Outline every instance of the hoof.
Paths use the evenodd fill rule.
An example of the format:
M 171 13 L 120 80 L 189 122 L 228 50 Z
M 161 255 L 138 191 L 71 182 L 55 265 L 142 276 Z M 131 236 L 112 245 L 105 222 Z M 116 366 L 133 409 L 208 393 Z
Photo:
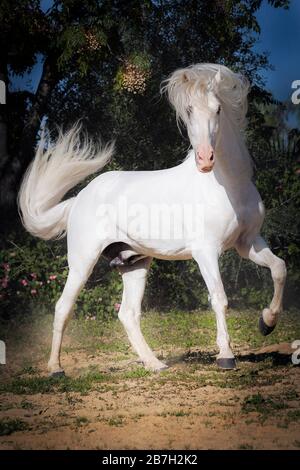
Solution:
M 276 325 L 270 327 L 264 322 L 263 315 L 261 315 L 259 319 L 259 330 L 262 335 L 265 336 L 269 335 L 274 330 Z
M 163 365 L 157 368 L 153 369 L 153 372 L 158 373 L 162 372 L 170 368 L 169 367 L 169 366 L 165 364 L 163 364 Z
M 62 378 L 66 376 L 64 371 L 62 370 L 58 371 L 56 371 L 49 374 L 49 377 L 54 378 Z
M 216 361 L 218 367 L 219 367 L 222 369 L 229 370 L 236 369 L 236 362 L 235 358 L 218 358 Z
M 153 371 L 151 372 L 159 373 L 163 371 L 164 371 L 169 368 L 169 366 L 163 363 L 159 363 L 158 365 L 145 365 L 146 370 Z
M 112 260 L 111 260 L 109 264 L 111 268 L 116 268 L 120 267 L 125 266 L 126 262 L 125 264 L 122 259 L 118 257 L 116 257 Z

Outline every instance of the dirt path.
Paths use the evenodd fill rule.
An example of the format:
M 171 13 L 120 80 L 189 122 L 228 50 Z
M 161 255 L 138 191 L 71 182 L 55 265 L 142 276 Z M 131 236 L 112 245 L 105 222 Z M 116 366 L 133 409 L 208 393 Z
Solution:
M 300 385 L 299 368 L 292 365 L 290 355 L 292 351 L 288 342 L 256 349 L 239 349 L 239 370 L 227 372 L 218 371 L 214 363 L 214 351 L 209 349 L 202 352 L 195 348 L 172 348 L 156 351 L 166 357 L 171 367 L 161 375 L 148 373 L 135 362 L 135 357 L 130 350 L 126 352 L 111 351 L 92 353 L 77 345 L 73 350 L 66 349 L 63 356 L 64 364 L 69 377 L 60 381 L 52 381 L 43 374 L 44 358 L 30 356 L 30 365 L 19 369 L 23 358 L 20 351 L 15 356 L 15 363 L 2 377 L 0 413 L 0 449 L 198 449 L 296 449 L 300 447 Z

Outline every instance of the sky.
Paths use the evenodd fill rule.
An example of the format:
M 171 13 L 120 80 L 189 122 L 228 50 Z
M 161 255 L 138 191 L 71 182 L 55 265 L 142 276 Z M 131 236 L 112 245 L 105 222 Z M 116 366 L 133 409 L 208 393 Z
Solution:
M 267 89 L 272 92 L 275 98 L 279 100 L 288 100 L 292 93 L 291 84 L 294 80 L 300 80 L 300 0 L 291 0 L 291 5 L 289 10 L 279 9 L 273 8 L 268 4 L 267 0 L 263 0 L 262 6 L 256 14 L 261 29 L 261 33 L 253 49 L 258 52 L 268 52 L 269 61 L 275 70 L 269 70 L 262 73 L 265 79 Z M 13 89 L 26 89 L 31 91 L 35 91 L 41 74 L 42 62 L 42 58 L 39 56 L 37 65 L 33 69 L 30 74 L 26 74 L 22 77 L 15 77 L 12 86 Z M 52 0 L 42 0 L 42 7 L 45 11 L 51 4 Z
M 274 70 L 262 73 L 266 80 L 266 88 L 273 93 L 276 99 L 281 100 L 286 100 L 291 94 L 291 83 L 295 80 L 300 80 L 300 0 L 291 0 L 290 10 L 276 9 L 269 5 L 265 0 L 257 14 L 257 18 L 261 28 L 261 33 L 258 41 L 254 48 L 257 52 L 269 52 L 269 62 L 273 65 Z

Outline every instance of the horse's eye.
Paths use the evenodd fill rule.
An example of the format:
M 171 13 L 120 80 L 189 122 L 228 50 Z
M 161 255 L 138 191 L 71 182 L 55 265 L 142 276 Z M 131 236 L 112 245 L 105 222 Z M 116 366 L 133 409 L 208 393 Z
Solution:
M 219 115 L 221 111 L 221 107 L 220 104 L 217 111 L 217 115 Z
M 188 106 L 186 111 L 187 113 L 188 118 L 190 118 L 190 116 L 192 112 L 192 106 Z

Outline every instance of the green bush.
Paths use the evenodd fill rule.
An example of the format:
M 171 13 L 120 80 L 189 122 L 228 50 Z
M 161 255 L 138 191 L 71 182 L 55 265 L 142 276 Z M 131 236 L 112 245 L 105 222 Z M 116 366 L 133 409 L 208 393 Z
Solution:
M 7 240 L 7 248 L 0 250 L 0 296 L 2 316 L 9 317 L 17 313 L 24 314 L 32 309 L 33 305 L 41 305 L 53 309 L 56 302 L 61 294 L 67 278 L 68 268 L 65 241 L 47 242 L 34 239 L 29 235 L 22 233 L 21 238 L 13 233 Z M 117 272 L 107 269 L 107 264 L 104 260 L 99 262 L 90 279 L 78 298 L 76 312 L 81 312 L 85 315 L 106 317 L 113 314 L 117 309 L 116 305 L 121 301 L 122 284 L 120 276 Z

